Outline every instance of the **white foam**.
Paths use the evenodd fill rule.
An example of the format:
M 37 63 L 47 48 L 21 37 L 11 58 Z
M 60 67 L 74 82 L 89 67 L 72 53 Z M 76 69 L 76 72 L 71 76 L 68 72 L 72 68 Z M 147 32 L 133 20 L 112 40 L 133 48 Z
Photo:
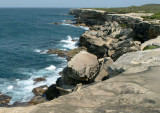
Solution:
M 89 30 L 89 27 L 80 26 L 76 26 L 72 24 L 69 24 L 65 23 L 60 25 L 70 26 L 83 29 L 87 31 Z
M 77 48 L 76 44 L 77 42 L 76 41 L 72 41 L 72 37 L 69 35 L 68 35 L 66 40 L 62 40 L 60 41 L 64 43 L 63 46 L 64 47 L 68 49 L 73 49 Z
M 49 65 L 51 66 L 44 68 L 49 71 L 54 70 L 57 68 L 53 65 Z
M 12 90 L 13 88 L 13 86 L 11 85 L 7 87 L 8 90 Z
M 36 49 L 33 51 L 41 54 L 45 54 L 50 50 L 44 50 Z
M 45 85 L 49 86 L 55 83 L 57 79 L 58 78 L 60 77 L 59 72 L 62 71 L 64 66 L 66 66 L 66 64 L 62 64 L 61 68 L 56 68 L 54 67 L 56 66 L 52 65 L 46 68 L 38 70 L 30 70 L 26 69 L 26 70 L 27 71 L 22 73 L 31 77 L 25 80 L 20 80 L 16 81 L 15 79 L 14 83 L 5 82 L 13 85 L 8 87 L 10 89 L 14 88 L 14 90 L 9 90 L 6 92 L 1 92 L 7 94 L 7 95 L 9 94 L 12 98 L 11 102 L 9 103 L 12 104 L 16 101 L 23 102 L 27 102 L 33 98 L 34 96 L 34 94 L 32 92 L 33 89 L 37 87 Z M 33 80 L 34 78 L 38 78 L 40 77 L 47 77 L 46 80 L 47 81 L 40 82 L 36 84 L 35 85 Z M 6 91 L 5 88 L 4 91 Z M 25 70 L 24 68 L 23 70 Z
M 34 52 L 40 53 L 42 51 L 39 49 L 35 49 Z

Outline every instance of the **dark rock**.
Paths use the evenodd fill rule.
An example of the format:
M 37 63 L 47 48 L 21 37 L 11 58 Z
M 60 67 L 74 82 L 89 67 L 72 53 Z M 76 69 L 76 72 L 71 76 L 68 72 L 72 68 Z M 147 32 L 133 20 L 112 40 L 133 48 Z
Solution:
M 56 82 L 56 86 L 61 87 L 63 86 L 63 81 L 62 77 L 59 77 Z
M 13 97 L 11 97 L 7 95 L 5 95 L 0 93 L 0 107 L 4 107 L 9 105 L 8 104 L 12 98 Z
M 46 78 L 40 77 L 41 78 L 36 78 L 32 80 L 36 82 L 33 83 L 36 84 L 39 82 L 46 81 Z
M 62 23 L 51 23 L 49 24 L 60 25 L 64 23 Z
M 63 71 L 59 72 L 59 75 L 62 76 L 62 72 Z
M 52 85 L 46 90 L 44 94 L 45 94 L 45 95 L 48 100 L 52 100 L 59 97 L 60 95 L 60 93 L 58 89 L 57 89 L 55 84 Z

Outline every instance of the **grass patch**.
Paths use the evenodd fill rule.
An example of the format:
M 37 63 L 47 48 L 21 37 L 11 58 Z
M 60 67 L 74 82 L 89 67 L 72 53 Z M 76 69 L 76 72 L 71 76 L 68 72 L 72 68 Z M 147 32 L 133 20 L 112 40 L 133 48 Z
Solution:
M 149 45 L 151 46 L 147 46 L 142 50 L 150 50 L 160 48 L 160 46 L 154 45 Z
M 105 12 L 112 13 L 121 13 L 119 14 L 128 13 L 159 13 L 160 11 L 160 4 L 146 4 L 148 5 L 136 6 L 125 7 L 117 8 L 94 8 L 92 9 L 107 11 Z
M 128 27 L 127 26 L 126 24 L 119 24 L 121 27 L 122 28 L 124 29 Z
M 143 16 L 141 17 L 145 19 L 143 20 L 149 20 L 156 19 L 160 19 L 160 13 L 156 13 L 150 16 Z

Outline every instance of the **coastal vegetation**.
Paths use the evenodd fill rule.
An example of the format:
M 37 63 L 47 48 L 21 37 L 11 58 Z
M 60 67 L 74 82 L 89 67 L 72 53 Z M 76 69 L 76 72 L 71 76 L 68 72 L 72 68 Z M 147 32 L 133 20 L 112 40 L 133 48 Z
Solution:
M 148 45 L 150 46 L 146 46 L 143 50 L 150 50 L 160 48 L 159 46 L 155 45 Z
M 93 8 L 97 10 L 102 10 L 107 12 L 110 13 L 159 13 L 160 11 L 160 4 L 145 4 L 147 5 L 137 6 L 124 7 L 116 8 Z
M 144 20 L 159 19 L 160 19 L 160 13 L 156 13 L 150 16 L 143 16 L 141 17 L 145 19 Z

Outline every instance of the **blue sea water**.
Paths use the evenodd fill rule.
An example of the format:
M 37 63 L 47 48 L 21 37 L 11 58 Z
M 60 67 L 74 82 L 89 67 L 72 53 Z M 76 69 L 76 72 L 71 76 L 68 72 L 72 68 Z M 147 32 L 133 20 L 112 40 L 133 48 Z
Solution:
M 50 85 L 54 83 L 59 76 L 59 72 L 67 65 L 67 61 L 63 58 L 61 58 L 56 55 L 46 54 L 45 51 L 50 48 L 55 49 L 61 49 L 68 50 L 72 49 L 76 47 L 76 43 L 71 41 L 73 39 L 77 39 L 86 29 L 82 27 L 76 27 L 72 25 L 66 24 L 58 25 L 50 24 L 55 22 L 58 23 L 65 23 L 65 20 L 70 20 L 75 19 L 70 15 L 64 15 L 68 14 L 70 9 L 50 8 L 51 9 L 39 8 L 9 8 L 1 8 L 0 11 L 0 91 L 4 94 L 10 95 L 12 98 L 11 104 L 16 101 L 23 102 L 27 102 L 34 96 L 32 92 L 31 94 L 33 88 L 43 85 Z M 47 82 L 41 82 L 35 85 L 33 79 L 39 77 L 47 77 Z M 39 52 L 43 50 L 44 52 Z

